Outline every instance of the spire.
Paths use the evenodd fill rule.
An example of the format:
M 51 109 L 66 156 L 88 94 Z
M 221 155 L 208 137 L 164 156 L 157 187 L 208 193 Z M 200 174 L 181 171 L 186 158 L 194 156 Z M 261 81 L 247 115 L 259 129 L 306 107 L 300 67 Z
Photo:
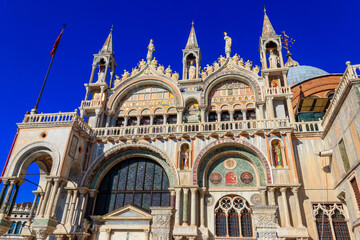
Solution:
M 266 13 L 266 10 L 264 5 L 264 19 L 263 26 L 262 37 L 268 37 L 278 35 L 275 32 L 274 28 L 273 28 L 269 19 Z
M 285 63 L 285 67 L 290 67 L 299 66 L 299 63 L 297 61 L 293 60 L 291 56 L 292 56 L 292 55 L 288 49 L 287 54 L 288 61 Z
M 192 21 L 192 26 L 189 36 L 185 49 L 199 48 L 198 45 L 196 36 L 194 26 L 194 21 Z
M 110 53 L 108 52 L 112 53 L 113 51 L 113 42 L 112 38 L 113 26 L 112 26 L 109 34 L 100 52 L 103 53 Z

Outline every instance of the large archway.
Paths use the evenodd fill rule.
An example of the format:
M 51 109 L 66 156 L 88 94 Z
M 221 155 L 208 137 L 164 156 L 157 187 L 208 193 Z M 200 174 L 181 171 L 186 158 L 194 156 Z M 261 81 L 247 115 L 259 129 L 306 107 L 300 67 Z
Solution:
M 206 146 L 199 154 L 194 162 L 193 167 L 193 185 L 205 186 L 205 180 L 209 169 L 214 162 L 223 157 L 228 157 L 237 156 L 241 157 L 249 162 L 252 162 L 252 165 L 256 167 L 259 174 L 259 182 L 261 186 L 272 183 L 272 175 L 270 170 L 270 166 L 268 161 L 260 150 L 251 144 L 245 141 L 238 139 L 231 139 L 230 138 L 216 141 Z

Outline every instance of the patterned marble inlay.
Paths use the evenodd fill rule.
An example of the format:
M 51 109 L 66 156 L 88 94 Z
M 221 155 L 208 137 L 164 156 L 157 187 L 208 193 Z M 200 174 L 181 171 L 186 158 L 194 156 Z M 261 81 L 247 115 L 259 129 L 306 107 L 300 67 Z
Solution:
M 209 178 L 211 183 L 216 185 L 220 183 L 221 183 L 222 179 L 222 175 L 221 174 L 217 172 L 214 172 L 210 174 Z
M 230 158 L 226 160 L 225 159 L 224 164 L 225 168 L 230 170 L 234 169 L 237 165 L 237 163 L 235 159 L 231 158 Z
M 248 184 L 252 183 L 254 179 L 253 174 L 249 172 L 243 172 L 242 174 L 241 172 L 240 179 L 243 183 Z

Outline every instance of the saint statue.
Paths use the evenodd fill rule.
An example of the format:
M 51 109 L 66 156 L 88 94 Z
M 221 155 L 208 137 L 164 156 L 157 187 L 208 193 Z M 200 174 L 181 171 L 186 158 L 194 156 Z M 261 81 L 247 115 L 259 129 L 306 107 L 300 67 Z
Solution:
M 163 65 L 159 65 L 156 70 L 160 73 L 163 74 L 164 73 L 164 69 L 165 69 Z
M 195 79 L 196 72 L 196 68 L 193 64 L 193 61 L 191 61 L 189 69 L 189 79 Z
M 208 74 L 204 71 L 201 72 L 201 77 L 203 80 L 206 79 L 207 75 Z
M 276 167 L 282 167 L 283 165 L 282 160 L 281 149 L 280 142 L 278 141 L 274 143 L 273 142 L 272 150 L 274 161 L 275 168 Z
M 138 63 L 139 69 L 143 69 L 144 65 L 145 66 L 146 63 L 143 58 L 139 63 L 139 65 Z
M 99 71 L 98 76 L 98 81 L 96 82 L 105 82 L 105 72 L 103 71 Z
M 226 60 L 221 54 L 218 60 L 218 61 L 221 66 L 225 63 Z
M 122 80 L 124 80 L 130 77 L 130 73 L 125 70 L 124 69 L 124 74 L 120 75 L 122 76 Z
M 214 62 L 213 64 L 214 70 L 215 71 L 219 69 L 220 67 L 219 63 L 218 62 Z
M 149 63 L 151 61 L 153 57 L 153 53 L 155 50 L 154 43 L 153 45 L 153 41 L 154 40 L 150 39 L 150 44 L 149 42 L 148 48 L 147 59 Z
M 176 71 L 174 74 L 173 73 L 171 78 L 176 81 L 178 81 L 179 77 L 179 75 Z
M 233 62 L 236 64 L 238 64 L 239 59 L 240 59 L 238 54 L 235 54 L 232 58 Z
M 170 67 L 170 64 L 165 70 L 165 75 L 170 78 L 171 78 L 171 75 L 172 71 Z
M 213 66 L 209 66 L 207 63 L 207 67 L 206 65 L 205 69 L 208 75 L 211 75 L 209 74 L 213 73 Z
M 184 153 L 183 156 L 183 169 L 188 169 L 189 167 L 189 148 L 187 148 Z
M 269 68 L 277 68 L 278 66 L 279 61 L 279 57 L 275 54 L 273 50 L 270 50 L 269 63 L 270 64 Z
M 227 34 L 227 32 L 224 32 L 225 48 L 225 52 L 227 57 L 230 57 L 231 50 L 232 40 Z

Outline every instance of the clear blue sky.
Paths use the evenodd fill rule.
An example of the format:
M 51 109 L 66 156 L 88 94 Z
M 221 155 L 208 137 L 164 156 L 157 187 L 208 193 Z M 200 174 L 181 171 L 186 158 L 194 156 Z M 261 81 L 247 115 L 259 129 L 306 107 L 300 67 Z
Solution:
M 331 73 L 343 73 L 345 69 L 345 62 L 349 60 L 354 64 L 360 63 L 359 24 L 360 1 L 317 1 L 313 0 L 289 1 L 173 1 L 25 1 L 1 0 L 0 5 L 1 56 L 0 61 L 2 87 L 0 93 L 2 101 L 0 122 L 1 134 L 0 161 L 1 169 L 4 164 L 17 128 L 16 123 L 21 122 L 25 113 L 33 108 L 51 58 L 49 54 L 63 24 L 67 23 L 39 108 L 39 112 L 50 113 L 72 111 L 78 107 L 85 94 L 84 85 L 89 79 L 93 56 L 102 46 L 112 25 L 114 25 L 113 37 L 116 60 L 118 64 L 116 74 L 121 75 L 124 69 L 131 70 L 142 58 L 146 59 L 147 47 L 150 38 L 154 39 L 156 51 L 153 53 L 161 65 L 171 65 L 173 70 L 181 73 L 182 65 L 182 50 L 185 46 L 191 25 L 191 20 L 195 20 L 195 28 L 202 55 L 202 66 L 213 63 L 220 55 L 224 55 L 224 47 L 223 32 L 226 31 L 233 40 L 232 54 L 238 53 L 245 60 L 250 60 L 260 66 L 258 48 L 259 38 L 261 34 L 263 18 L 263 5 L 266 5 L 268 15 L 277 34 L 284 30 L 287 34 L 296 39 L 296 43 L 292 48 L 293 58 L 301 64 L 315 66 Z M 20 194 L 17 201 L 32 201 L 33 196 L 29 194 Z

